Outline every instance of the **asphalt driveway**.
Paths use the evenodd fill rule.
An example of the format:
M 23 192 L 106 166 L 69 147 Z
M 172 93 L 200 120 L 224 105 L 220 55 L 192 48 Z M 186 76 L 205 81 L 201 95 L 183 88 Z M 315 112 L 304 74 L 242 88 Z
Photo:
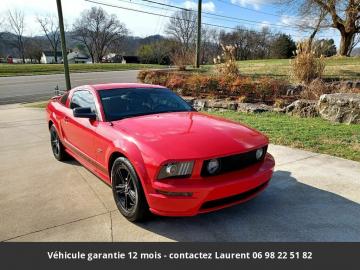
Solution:
M 274 156 L 277 163 L 274 176 L 268 189 L 255 199 L 244 204 L 212 213 L 189 218 L 169 218 L 157 217 L 142 224 L 133 224 L 124 219 L 117 210 L 112 197 L 111 189 L 75 161 L 64 163 L 58 162 L 53 158 L 49 143 L 49 137 L 44 112 L 37 109 L 24 108 L 17 105 L 0 106 L 0 241 L 360 241 L 360 163 L 280 146 L 270 145 L 269 150 Z

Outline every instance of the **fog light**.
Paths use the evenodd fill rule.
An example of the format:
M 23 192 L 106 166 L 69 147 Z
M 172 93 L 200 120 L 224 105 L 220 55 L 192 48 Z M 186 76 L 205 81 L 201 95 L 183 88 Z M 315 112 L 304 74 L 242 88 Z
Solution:
M 214 174 L 219 171 L 220 167 L 220 163 L 218 159 L 213 159 L 209 161 L 207 165 L 207 170 L 209 174 Z
M 263 157 L 264 150 L 262 149 L 264 148 L 259 148 L 261 149 L 257 149 L 256 152 L 256 159 L 259 160 Z
M 155 190 L 158 191 L 156 192 L 163 195 L 177 197 L 175 196 L 190 197 L 194 194 L 191 192 L 171 192 L 159 190 Z

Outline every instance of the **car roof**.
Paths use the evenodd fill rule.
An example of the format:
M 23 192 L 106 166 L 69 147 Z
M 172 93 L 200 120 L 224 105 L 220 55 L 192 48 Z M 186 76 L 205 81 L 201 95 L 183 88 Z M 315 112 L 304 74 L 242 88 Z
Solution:
M 125 88 L 129 89 L 134 88 L 150 88 L 148 89 L 155 88 L 163 88 L 165 89 L 166 87 L 158 85 L 145 84 L 139 83 L 107 83 L 105 84 L 98 84 L 88 85 L 92 88 L 97 91 L 104 90 L 116 89 Z

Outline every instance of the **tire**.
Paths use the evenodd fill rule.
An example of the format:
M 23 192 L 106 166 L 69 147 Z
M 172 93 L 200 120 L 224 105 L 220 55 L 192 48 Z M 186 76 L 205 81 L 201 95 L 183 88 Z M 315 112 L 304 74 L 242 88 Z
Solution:
M 114 162 L 111 169 L 111 178 L 113 194 L 115 202 L 121 214 L 131 222 L 141 221 L 148 217 L 149 211 L 149 207 L 147 203 L 141 183 L 136 173 L 134 168 L 128 159 L 122 157 L 118 157 Z
M 54 156 L 57 160 L 62 161 L 66 160 L 68 157 L 68 156 L 62 143 L 61 142 L 56 129 L 54 125 L 51 125 L 50 130 L 50 142 L 52 150 Z

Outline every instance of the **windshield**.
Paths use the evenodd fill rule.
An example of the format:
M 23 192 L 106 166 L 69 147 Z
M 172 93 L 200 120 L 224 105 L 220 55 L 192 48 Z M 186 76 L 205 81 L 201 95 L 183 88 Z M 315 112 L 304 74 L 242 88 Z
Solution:
M 193 108 L 184 100 L 168 89 L 154 88 L 134 88 L 126 89 L 120 88 L 122 89 L 100 90 L 99 93 L 105 116 L 107 121 L 113 121 L 136 116 L 154 114 L 158 113 L 173 112 L 193 111 Z

